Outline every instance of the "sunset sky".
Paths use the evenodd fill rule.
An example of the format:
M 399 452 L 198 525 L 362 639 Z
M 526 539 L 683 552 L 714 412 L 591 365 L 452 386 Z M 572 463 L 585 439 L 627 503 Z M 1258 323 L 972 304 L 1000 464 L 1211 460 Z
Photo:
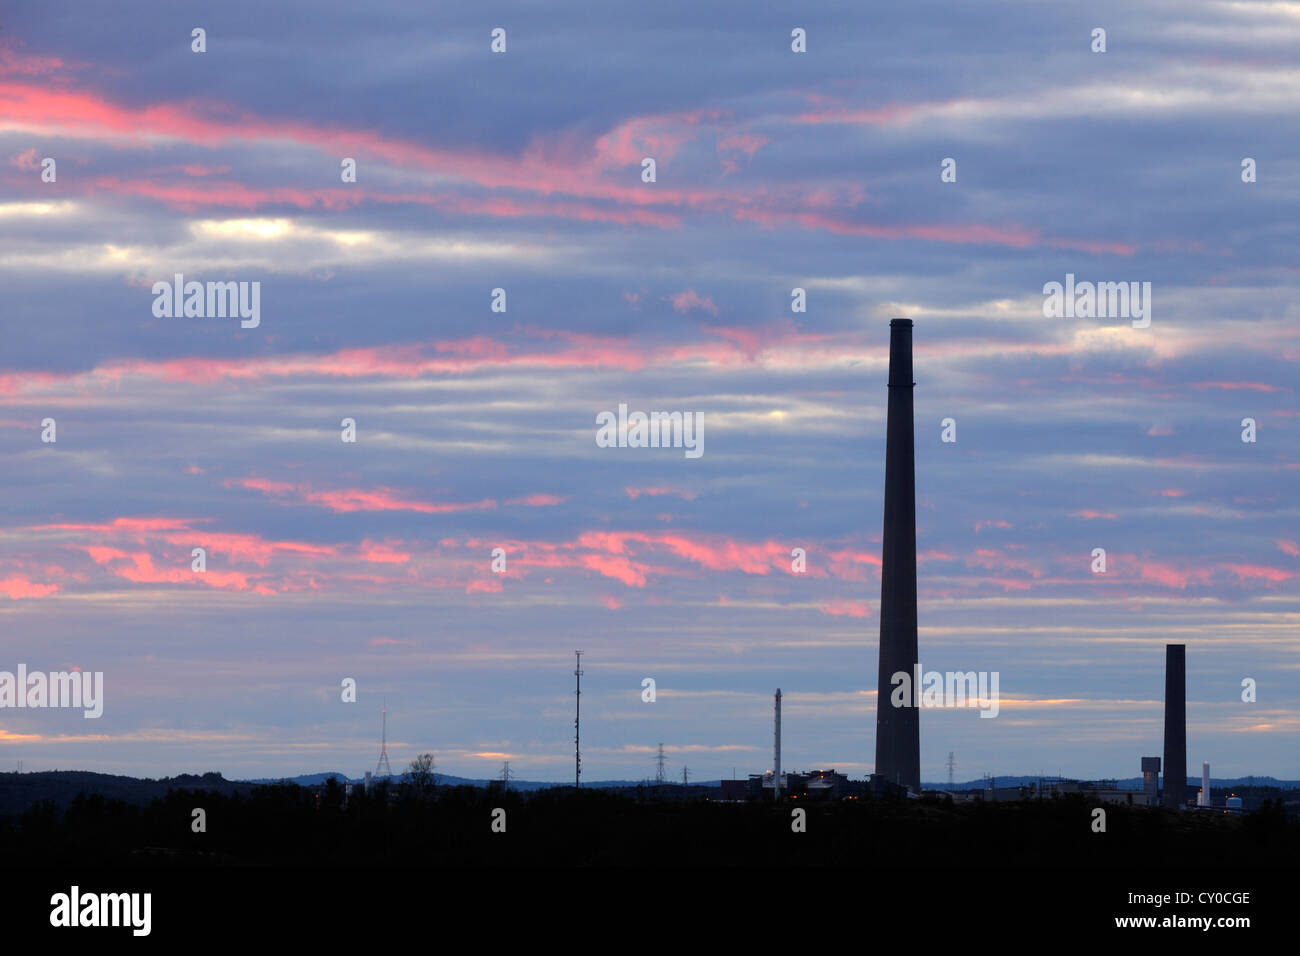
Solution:
M 574 648 L 582 648 L 584 780 L 648 777 L 662 741 L 673 778 L 717 779 L 771 768 L 772 692 L 783 689 L 784 767 L 873 770 L 888 319 L 914 319 L 920 654 L 924 669 L 999 672 L 1000 715 L 928 710 L 920 716 L 923 780 L 992 774 L 1135 777 L 1141 756 L 1161 754 L 1164 643 L 1187 644 L 1188 772 L 1300 778 L 1300 375 L 1300 3 L 1053 3 L 659 3 L 151 2 L 127 4 L 9 4 L 0 11 L 0 669 L 103 671 L 105 712 L 0 709 L 0 769 L 82 769 L 153 776 L 216 770 L 231 778 L 374 770 L 385 699 L 393 769 L 429 750 L 445 774 L 572 780 Z M 597 447 L 596 416 L 619 407 L 702 414 L 705 450 Z M 152 286 L 185 280 L 260 282 L 260 326 L 229 318 L 156 318 Z M 1150 327 L 1121 318 L 1044 318 L 1044 284 L 1077 281 L 1152 283 Z M 791 573 L 791 549 L 806 549 L 807 573 Z M 1091 573 L 1093 548 L 1107 549 L 1107 573 Z M 207 549 L 207 573 L 190 570 L 194 547 Z M 956 420 L 956 443 L 940 442 L 942 419 Z M 1257 702 L 1241 702 L 1242 679 L 1258 682 Z M 358 681 L 358 702 L 340 700 L 346 677 Z M 642 703 L 642 678 L 657 681 L 657 701 Z

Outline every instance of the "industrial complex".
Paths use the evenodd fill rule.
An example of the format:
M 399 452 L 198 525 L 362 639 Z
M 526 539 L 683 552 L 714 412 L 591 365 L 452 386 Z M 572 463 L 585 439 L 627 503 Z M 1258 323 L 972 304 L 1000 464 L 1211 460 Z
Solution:
M 867 795 L 923 796 L 920 771 L 920 672 L 918 646 L 916 518 L 912 340 L 912 320 L 898 317 L 890 322 L 875 758 L 875 772 L 857 781 L 834 769 L 784 771 L 782 759 L 782 690 L 775 690 L 772 770 L 742 779 L 722 780 L 713 796 L 724 801 L 805 801 L 857 799 Z M 1217 807 L 1212 798 L 1208 761 L 1202 764 L 1201 787 L 1191 795 L 1187 782 L 1186 703 L 1186 644 L 1166 644 L 1163 756 L 1140 757 L 1141 789 L 1121 787 L 1115 779 L 1085 781 L 1058 777 L 1018 778 L 1014 785 L 998 787 L 995 778 L 986 778 L 982 787 L 958 789 L 951 785 L 951 753 L 948 788 L 930 791 L 960 801 L 1011 801 L 1077 794 L 1099 802 L 1178 809 L 1215 809 L 1221 812 L 1240 812 L 1243 800 L 1230 794 Z M 581 763 L 580 739 L 581 651 L 575 651 L 574 788 L 580 787 Z M 387 752 L 385 707 L 379 763 L 374 774 L 365 774 L 366 790 L 375 781 L 392 775 Z M 666 784 L 663 743 L 659 744 L 655 785 L 662 791 Z M 967 680 L 959 701 L 975 691 L 975 673 L 954 676 Z M 911 693 L 897 693 L 899 685 L 910 688 Z M 683 767 L 683 788 L 687 783 L 687 771 Z
M 913 321 L 895 317 L 890 324 L 876 733 L 875 770 L 866 780 L 854 781 L 833 769 L 783 773 L 781 754 L 781 690 L 775 692 L 773 771 L 743 780 L 721 781 L 722 800 L 853 799 L 868 793 L 894 793 L 920 797 L 920 702 L 915 692 L 898 701 L 894 691 L 900 675 L 909 675 L 918 669 L 917 585 L 912 337 Z M 1114 780 L 1083 781 L 1045 776 L 1032 783 L 1000 788 L 990 779 L 982 789 L 945 792 L 957 799 L 1001 801 L 1080 794 L 1102 802 L 1175 808 L 1212 808 L 1208 762 L 1203 765 L 1201 788 L 1193 798 L 1188 796 L 1185 691 L 1186 644 L 1167 644 L 1165 666 L 1165 711 L 1163 749 L 1164 787 L 1160 788 L 1161 757 L 1141 757 L 1142 790 L 1121 789 Z

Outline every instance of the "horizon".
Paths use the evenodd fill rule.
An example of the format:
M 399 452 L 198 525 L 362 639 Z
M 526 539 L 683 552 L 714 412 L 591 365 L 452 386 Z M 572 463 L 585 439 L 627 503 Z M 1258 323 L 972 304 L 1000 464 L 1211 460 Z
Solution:
M 20 774 L 92 773 L 107 776 L 120 776 L 128 779 L 162 781 L 215 774 L 227 783 L 266 785 L 296 782 L 304 778 L 321 777 L 338 779 L 351 784 L 364 782 L 365 772 L 351 777 L 342 771 L 310 771 L 289 775 L 254 777 L 228 777 L 220 770 L 198 771 L 181 771 L 156 777 L 141 777 L 103 772 L 62 768 L 25 769 Z M 922 781 L 923 790 L 960 789 L 967 785 L 992 780 L 995 784 L 1001 780 L 1060 780 L 1087 783 L 1114 781 L 1119 785 L 1135 780 L 1139 786 L 1130 789 L 1141 791 L 1141 776 L 1118 776 L 1091 778 L 1075 777 L 1068 774 L 1039 774 L 997 773 L 965 780 L 955 779 L 952 784 L 942 781 Z M 584 782 L 583 786 L 595 789 L 619 786 L 705 787 L 728 780 L 745 781 L 751 775 L 738 775 L 734 777 L 691 779 L 688 785 L 669 779 L 658 785 L 651 777 L 633 778 L 607 778 Z M 1290 780 L 1266 774 L 1247 774 L 1239 777 L 1211 777 L 1211 783 L 1257 781 L 1245 785 L 1277 786 L 1284 790 L 1300 788 L 1300 780 Z M 457 774 L 450 774 L 434 769 L 433 774 L 439 783 L 449 777 L 459 781 L 456 785 L 475 785 L 501 783 L 500 777 L 468 777 Z M 572 781 L 517 778 L 511 773 L 511 787 L 528 785 L 534 788 L 573 788 Z M 404 771 L 373 778 L 401 783 L 406 775 Z M 819 767 L 788 771 L 797 775 L 821 771 L 835 771 L 835 767 Z M 1191 791 L 1197 790 L 1201 777 L 1189 775 L 1187 779 Z M 846 778 L 856 781 L 868 779 L 848 774 Z M 0 770 L 0 775 L 15 772 Z

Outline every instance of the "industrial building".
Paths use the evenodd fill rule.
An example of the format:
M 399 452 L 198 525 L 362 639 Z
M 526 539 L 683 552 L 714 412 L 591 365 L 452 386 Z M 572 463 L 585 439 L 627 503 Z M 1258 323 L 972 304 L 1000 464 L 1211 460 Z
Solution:
M 784 773 L 779 777 L 780 793 L 789 799 L 813 801 L 845 799 L 851 797 L 861 797 L 868 790 L 865 781 L 852 781 L 845 775 L 833 769 L 819 769 L 806 771 Z M 745 786 L 745 799 L 772 801 L 778 780 L 775 773 L 751 774 Z M 723 799 L 735 799 L 730 795 L 738 792 L 735 785 L 741 781 L 723 781 Z
M 1142 790 L 1131 790 L 1120 788 L 1116 780 L 1106 779 L 1088 781 L 1059 777 L 1040 777 L 1036 781 L 1019 785 L 998 787 L 992 778 L 984 788 L 950 793 L 956 801 L 982 800 L 988 802 L 1013 802 L 1029 799 L 1051 799 L 1055 797 L 1070 795 L 1080 795 L 1099 802 L 1141 806 L 1152 805 L 1154 797 Z
M 1114 779 L 1106 779 L 1091 781 L 1082 781 L 1055 777 L 1041 779 L 1038 784 L 1038 796 L 1045 798 L 1068 794 L 1080 794 L 1100 802 L 1133 805 L 1146 805 L 1148 797 L 1145 791 L 1120 789 Z
M 1161 767 L 1161 757 L 1141 757 L 1141 767 L 1143 779 L 1143 791 L 1146 805 L 1153 806 L 1158 805 L 1159 787 L 1159 775 Z

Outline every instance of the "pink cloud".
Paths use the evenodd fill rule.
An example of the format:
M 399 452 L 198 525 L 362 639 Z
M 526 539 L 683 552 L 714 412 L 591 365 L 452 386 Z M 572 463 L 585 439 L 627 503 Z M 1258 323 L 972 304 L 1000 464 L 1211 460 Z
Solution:
M 186 583 L 201 584 L 217 588 L 230 588 L 236 590 L 246 590 L 250 587 L 246 575 L 238 572 L 224 572 L 213 570 L 202 573 L 192 571 L 188 560 L 181 566 L 161 568 L 155 566 L 151 555 L 146 552 L 136 552 L 126 555 L 130 562 L 129 566 L 109 564 L 107 569 L 114 575 L 136 583 Z
M 990 244 L 1027 248 L 1035 244 L 1038 238 L 1038 230 L 1019 226 L 996 227 L 979 224 L 875 224 L 851 220 L 823 213 L 757 208 L 740 208 L 733 215 L 740 220 L 754 221 L 767 228 L 774 228 L 784 225 L 800 225 L 807 229 L 818 230 L 849 236 L 866 236 L 890 239 L 919 239 L 960 244 Z
M 1153 581 L 1167 587 L 1185 590 L 1189 583 L 1207 584 L 1211 576 L 1211 568 L 1178 568 L 1168 564 L 1147 560 L 1138 559 L 1139 574 L 1141 579 Z
M 26 575 L 13 575 L 5 578 L 0 578 L 0 593 L 13 600 L 48 597 L 59 592 L 59 586 L 55 584 L 43 584 L 31 581 Z
M 363 542 L 360 553 L 363 560 L 372 563 L 403 564 L 409 562 L 412 554 L 399 551 L 387 545 Z
M 523 505 L 531 507 L 544 507 L 558 505 L 568 500 L 569 496 L 539 493 L 518 498 L 506 499 L 505 505 Z
M 597 554 L 586 554 L 581 559 L 584 565 L 604 576 L 616 579 L 630 587 L 643 588 L 646 584 L 646 567 L 622 557 Z
M 1260 383 L 1212 381 L 1192 384 L 1188 387 L 1199 389 L 1250 390 L 1270 393 L 1274 392 L 1291 391 L 1290 388 Z
M 21 170 L 28 171 L 36 171 L 39 167 L 35 146 L 23 152 L 14 155 L 9 161 L 9 165 Z
M 42 83 L 0 82 L 0 95 L 10 125 L 42 134 L 118 139 L 143 148 L 160 136 L 207 148 L 252 143 L 297 145 L 332 157 L 365 154 L 372 162 L 421 171 L 441 185 L 422 192 L 384 193 L 363 185 L 313 190 L 292 186 L 253 187 L 231 182 L 161 182 L 155 177 L 124 179 L 107 176 L 83 183 L 89 190 L 147 197 L 187 211 L 213 204 L 249 209 L 266 204 L 285 204 L 303 208 L 345 209 L 363 202 L 424 204 L 448 213 L 511 217 L 544 215 L 676 229 L 684 212 L 726 216 L 767 226 L 788 225 L 843 234 L 962 243 L 996 243 L 1021 248 L 1040 242 L 1037 228 L 975 224 L 870 224 L 839 217 L 818 195 L 825 187 L 726 190 L 659 185 L 648 191 L 625 175 L 625 169 L 651 154 L 663 164 L 709 129 L 721 128 L 729 122 L 724 112 L 710 109 L 626 118 L 589 141 L 570 135 L 539 138 L 517 153 L 496 154 L 479 149 L 441 148 L 364 129 L 314 124 L 281 117 L 265 117 L 222 103 L 194 99 L 129 108 L 109 101 L 96 93 Z M 907 107 L 885 107 L 883 112 L 842 109 L 809 113 L 799 122 L 888 120 Z M 1131 255 L 1135 247 L 1126 243 L 1092 239 L 1052 238 L 1045 245 L 1091 252 Z M 722 151 L 753 156 L 764 137 L 731 131 L 717 141 Z M 9 73 L 33 73 L 62 66 L 61 61 L 26 59 Z M 441 186 L 445 183 L 530 195 L 460 195 Z M 851 195 L 861 195 L 856 183 L 839 187 Z
M 810 110 L 793 118 L 792 122 L 800 124 L 827 124 L 884 125 L 910 116 L 916 108 L 908 104 L 890 104 L 877 108 L 854 108 L 838 105 Z M 824 103 L 826 98 L 815 94 L 811 98 Z
M 195 519 L 164 518 L 131 518 L 121 517 L 107 523 L 62 523 L 34 526 L 33 530 L 58 530 L 89 531 L 138 535 L 148 533 L 173 530 L 188 530 L 195 523 Z
M 829 573 L 844 580 L 861 581 L 866 580 L 866 571 L 864 566 L 879 568 L 883 565 L 881 558 L 875 553 L 859 551 L 850 548 L 827 551 Z M 809 549 L 809 566 L 807 572 L 808 576 L 817 577 L 827 573 L 817 566 L 813 550 Z
M 67 64 L 62 60 L 56 57 L 29 56 L 18 52 L 8 46 L 0 46 L 0 76 L 17 74 L 32 76 L 52 73 L 64 69 Z
M 719 311 L 710 296 L 702 298 L 692 289 L 686 289 L 669 297 L 675 311 L 683 314 L 694 308 L 698 308 L 717 317 Z
M 186 164 L 179 167 L 185 174 L 194 177 L 202 177 L 212 175 L 224 174 L 230 172 L 231 167 L 227 166 L 206 166 L 198 164 Z
M 817 606 L 821 613 L 834 616 L 848 616 L 856 618 L 864 618 L 869 616 L 870 608 L 867 602 L 835 601 Z
M 991 571 L 1004 572 L 1008 570 L 1020 571 L 1035 579 L 1043 578 L 1044 572 L 1037 562 L 1007 554 L 1000 550 L 981 548 L 964 560 L 968 567 L 982 567 Z M 1004 579 L 994 579 L 1001 585 L 1010 587 Z M 1023 589 L 1028 587 L 1028 582 L 1018 581 L 1017 585 L 1024 585 Z
M 629 498 L 634 500 L 642 495 L 654 497 L 659 496 L 674 495 L 687 500 L 695 500 L 695 493 L 667 486 L 639 488 L 628 487 L 624 489 Z
M 124 550 L 101 543 L 79 543 L 71 546 L 85 552 L 96 564 L 105 567 L 118 576 L 141 581 L 187 581 L 196 578 L 212 586 L 234 585 L 242 588 L 246 582 L 243 575 L 210 570 L 202 574 L 190 570 L 189 553 L 194 546 L 207 549 L 209 562 L 216 557 L 246 560 L 265 568 L 276 553 L 322 558 L 339 556 L 337 547 L 289 540 L 269 540 L 256 535 L 213 531 L 193 526 L 210 523 L 211 519 L 155 518 L 120 518 L 100 523 L 66 523 L 32 526 L 33 531 L 75 531 L 136 542 L 152 541 L 178 547 L 186 557 L 175 569 L 154 568 L 152 556 L 146 552 Z M 134 567 L 123 569 L 119 563 L 130 560 Z
M 308 486 L 257 478 L 248 478 L 235 482 L 244 487 L 274 496 L 290 496 L 301 502 L 320 505 L 339 514 L 360 511 L 411 511 L 419 513 L 438 514 L 464 511 L 493 509 L 498 505 L 494 500 L 484 499 L 477 502 L 453 503 L 436 503 L 414 500 L 390 488 L 380 487 L 373 490 L 351 489 L 315 490 Z M 517 498 L 516 502 L 533 503 Z
M 716 148 L 719 153 L 726 151 L 734 151 L 743 153 L 750 158 L 763 146 L 770 142 L 768 138 L 760 135 L 733 133 L 723 137 L 718 140 Z
M 1020 579 L 996 578 L 991 578 L 990 581 L 1002 587 L 1004 592 L 1019 591 L 1026 591 L 1031 590 L 1032 586 L 1031 582 Z
M 1280 583 L 1296 576 L 1293 572 L 1267 566 L 1242 564 L 1223 564 L 1220 566 L 1231 571 L 1243 580 L 1256 579 L 1261 579 L 1276 583 Z
M 105 565 L 115 560 L 124 559 L 130 557 L 127 553 L 114 548 L 99 546 L 82 546 L 87 553 L 97 564 Z

